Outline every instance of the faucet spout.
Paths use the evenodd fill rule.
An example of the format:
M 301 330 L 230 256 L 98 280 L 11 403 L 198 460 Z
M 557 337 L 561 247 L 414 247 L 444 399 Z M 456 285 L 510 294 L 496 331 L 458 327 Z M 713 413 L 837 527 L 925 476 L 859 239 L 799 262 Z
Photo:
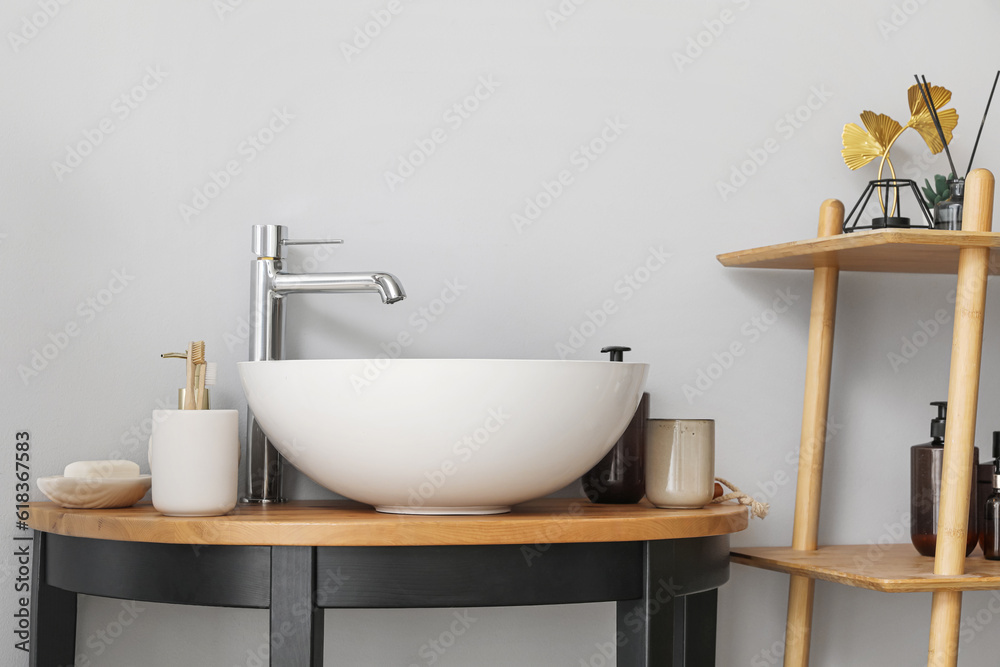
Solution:
M 391 274 L 385 273 L 373 274 L 373 278 L 377 284 L 379 293 L 382 299 L 384 304 L 393 304 L 406 298 L 405 291 L 396 277 Z
M 346 273 L 300 274 L 275 273 L 272 277 L 272 292 L 279 295 L 298 293 L 368 292 L 373 291 L 378 293 L 384 303 L 389 304 L 405 299 L 406 294 L 399 280 L 390 273 Z

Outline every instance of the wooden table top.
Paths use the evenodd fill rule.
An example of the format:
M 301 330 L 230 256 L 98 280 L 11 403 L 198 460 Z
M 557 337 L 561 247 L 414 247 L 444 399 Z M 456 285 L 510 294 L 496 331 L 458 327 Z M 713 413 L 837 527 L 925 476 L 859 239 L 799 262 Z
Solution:
M 140 504 L 129 508 L 92 510 L 63 508 L 50 502 L 31 502 L 29 524 L 34 530 L 76 537 L 156 543 L 230 545 L 383 546 L 523 544 L 641 541 L 711 536 L 738 532 L 748 527 L 747 507 L 731 503 L 716 504 L 697 510 L 661 510 L 645 502 L 632 505 L 595 505 L 583 498 L 541 499 L 515 506 L 510 514 L 478 516 L 433 516 L 382 514 L 365 505 L 347 501 L 296 501 L 275 505 L 240 505 L 229 514 L 215 517 L 166 517 L 154 510 L 151 504 Z

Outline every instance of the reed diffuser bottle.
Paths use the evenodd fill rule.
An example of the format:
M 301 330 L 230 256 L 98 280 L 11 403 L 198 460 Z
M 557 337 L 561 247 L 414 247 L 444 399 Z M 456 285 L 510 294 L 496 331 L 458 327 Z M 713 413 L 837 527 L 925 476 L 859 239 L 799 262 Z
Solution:
M 964 178 L 953 178 L 947 181 L 949 192 L 948 198 L 935 204 L 934 209 L 934 228 L 941 230 L 961 230 L 964 195 Z
M 940 506 L 943 469 L 944 440 L 946 425 L 947 401 L 930 403 L 938 409 L 938 415 L 931 423 L 931 441 L 911 447 L 911 540 L 920 555 L 934 557 L 936 547 L 936 536 Z M 975 468 L 970 475 L 970 497 L 966 555 L 970 554 L 978 542 L 978 534 Z M 974 467 L 979 458 L 978 448 L 974 448 L 973 460 L 968 463 Z

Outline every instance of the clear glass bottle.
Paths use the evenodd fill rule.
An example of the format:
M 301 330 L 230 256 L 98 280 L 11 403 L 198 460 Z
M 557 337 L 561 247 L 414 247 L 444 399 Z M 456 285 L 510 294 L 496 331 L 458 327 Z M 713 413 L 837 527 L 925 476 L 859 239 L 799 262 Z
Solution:
M 930 404 L 938 408 L 938 417 L 931 421 L 931 442 L 911 447 L 911 541 L 921 555 L 934 557 L 936 547 L 936 536 L 940 508 L 947 402 L 935 402 Z M 966 556 L 973 551 L 978 541 L 979 533 L 975 469 L 970 471 L 970 496 Z M 970 466 L 979 461 L 979 448 L 974 448 L 974 454 Z
M 948 199 L 938 202 L 934 207 L 934 229 L 949 230 L 961 230 L 964 194 L 964 178 L 955 178 L 948 180 L 950 194 Z

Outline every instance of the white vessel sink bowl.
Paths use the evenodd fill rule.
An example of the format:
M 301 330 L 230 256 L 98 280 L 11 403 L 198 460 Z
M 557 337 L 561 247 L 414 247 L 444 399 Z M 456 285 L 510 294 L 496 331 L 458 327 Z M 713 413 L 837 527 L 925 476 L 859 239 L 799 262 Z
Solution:
M 510 506 L 549 494 L 569 484 L 597 463 L 619 438 L 633 415 L 647 380 L 648 364 L 599 361 L 422 359 L 373 360 L 302 360 L 243 362 L 238 364 L 244 392 L 258 423 L 287 461 L 323 486 L 345 497 L 375 506 L 378 511 L 411 514 L 489 514 L 509 511 Z

